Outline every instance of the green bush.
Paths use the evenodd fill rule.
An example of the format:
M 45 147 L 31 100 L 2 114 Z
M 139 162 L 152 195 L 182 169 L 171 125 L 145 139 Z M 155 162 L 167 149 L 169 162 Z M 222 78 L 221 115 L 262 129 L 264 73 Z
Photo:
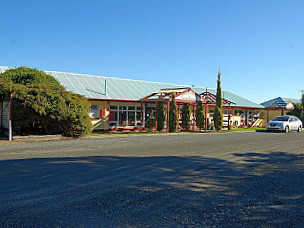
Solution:
M 0 74 L 0 90 L 3 96 L 7 99 L 11 94 L 13 99 L 13 129 L 17 134 L 32 133 L 36 125 L 47 133 L 60 133 L 66 136 L 77 136 L 89 134 L 92 129 L 92 127 L 89 115 L 90 106 L 88 100 L 83 96 L 66 91 L 57 80 L 41 71 L 23 67 L 10 69 Z
M 147 122 L 146 127 L 147 127 L 149 132 L 153 132 L 152 131 L 155 126 L 155 118 L 153 114 L 153 110 L 151 109 L 149 114 L 149 118 Z
M 181 124 L 184 130 L 189 130 L 190 126 L 191 111 L 190 106 L 189 104 L 185 103 L 184 103 L 182 107 L 181 113 L 182 115 L 182 122 Z
M 196 110 L 196 115 L 195 113 L 196 121 L 196 125 L 200 130 L 204 127 L 205 121 L 204 112 L 203 107 L 201 103 L 198 103 Z
M 163 104 L 163 102 L 159 101 L 157 104 L 157 131 L 162 131 L 164 127 L 165 115 L 165 110 Z
M 169 119 L 169 132 L 177 132 L 179 123 L 179 119 L 178 112 L 177 108 L 174 93 L 172 96 L 172 100 L 170 104 Z

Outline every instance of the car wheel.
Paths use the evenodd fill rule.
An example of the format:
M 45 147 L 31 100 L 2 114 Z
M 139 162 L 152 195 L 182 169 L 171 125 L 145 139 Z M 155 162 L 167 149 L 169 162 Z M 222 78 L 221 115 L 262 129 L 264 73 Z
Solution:
M 297 131 L 299 132 L 303 131 L 302 130 L 301 126 L 299 126 Z
M 287 125 L 285 128 L 285 133 L 288 133 L 289 131 L 289 127 Z

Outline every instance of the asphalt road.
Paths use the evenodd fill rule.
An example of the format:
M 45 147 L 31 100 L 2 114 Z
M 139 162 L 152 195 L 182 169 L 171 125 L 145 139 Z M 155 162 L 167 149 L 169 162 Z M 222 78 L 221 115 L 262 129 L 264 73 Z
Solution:
M 250 133 L 204 134 L 187 134 L 120 137 L 97 139 L 68 140 L 28 143 L 0 144 L 0 227 L 304 227 L 304 133 L 273 133 L 254 132 Z

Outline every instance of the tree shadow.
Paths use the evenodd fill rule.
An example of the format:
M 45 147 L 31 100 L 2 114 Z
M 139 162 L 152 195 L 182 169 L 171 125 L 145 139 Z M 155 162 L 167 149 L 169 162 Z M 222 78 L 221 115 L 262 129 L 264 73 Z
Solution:
M 115 157 L 107 156 L 33 159 L 0 161 L 0 227 L 7 227 L 43 227 L 47 226 L 106 227 L 132 226 L 137 227 L 147 226 L 158 227 L 276 227 L 304 227 L 304 187 L 303 183 L 304 171 L 304 160 L 302 154 L 298 155 L 284 152 L 270 152 L 266 154 L 258 153 L 236 153 L 232 161 L 201 156 L 193 157 L 166 156 L 160 157 Z

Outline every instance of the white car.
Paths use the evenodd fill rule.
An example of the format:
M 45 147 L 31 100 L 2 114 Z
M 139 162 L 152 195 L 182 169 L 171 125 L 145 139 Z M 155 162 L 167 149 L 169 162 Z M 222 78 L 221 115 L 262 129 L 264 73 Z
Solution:
M 301 132 L 303 126 L 302 122 L 298 117 L 289 115 L 285 115 L 287 116 L 279 116 L 267 123 L 267 131 L 283 131 L 287 133 L 290 131 L 296 131 Z

